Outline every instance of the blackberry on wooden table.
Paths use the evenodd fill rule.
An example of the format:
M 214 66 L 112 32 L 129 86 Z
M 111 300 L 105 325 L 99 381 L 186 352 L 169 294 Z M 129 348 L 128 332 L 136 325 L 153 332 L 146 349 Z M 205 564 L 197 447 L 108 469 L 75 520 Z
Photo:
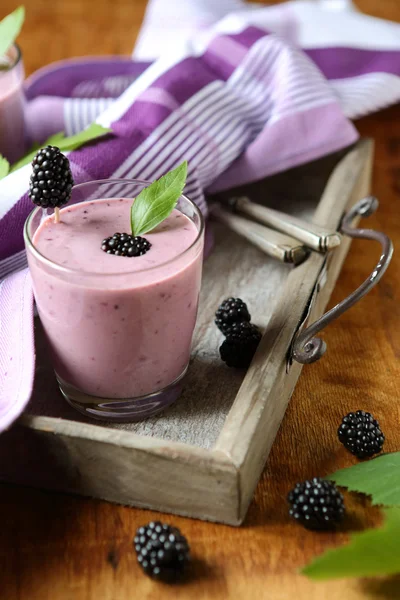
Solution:
M 365 458 L 370 457 L 381 452 L 385 439 L 385 437 L 381 430 L 378 422 L 371 413 L 359 409 L 358 411 L 349 413 L 343 418 L 338 430 L 338 437 L 348 451 L 359 458 Z
M 297 484 L 294 488 L 288 495 L 288 500 L 290 507 L 289 514 L 298 522 L 309 529 L 316 530 L 324 530 L 333 529 L 343 518 L 345 511 L 343 496 L 337 488 L 334 482 L 316 477 L 314 478 Z
M 185 537 L 181 534 L 180 530 L 167 524 L 156 521 L 152 522 L 145 526 L 138 528 L 134 541 L 134 545 L 136 552 L 138 561 L 145 573 L 155 579 L 172 582 L 181 577 L 190 561 L 190 551 L 188 543 Z

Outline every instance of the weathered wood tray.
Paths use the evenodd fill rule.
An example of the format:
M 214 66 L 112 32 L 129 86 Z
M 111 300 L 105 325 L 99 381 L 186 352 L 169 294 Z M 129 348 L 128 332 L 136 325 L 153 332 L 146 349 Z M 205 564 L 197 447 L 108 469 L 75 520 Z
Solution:
M 37 329 L 37 375 L 33 397 L 25 413 L 16 425 L 0 436 L 0 480 L 86 495 L 126 504 L 236 525 L 242 522 L 302 367 L 295 361 L 288 369 L 287 358 L 291 343 L 302 322 L 323 266 L 327 269 L 324 281 L 320 281 L 308 320 L 313 321 L 322 314 L 329 299 L 350 244 L 347 238 L 328 258 L 313 251 L 304 263 L 294 268 L 268 258 L 257 249 L 219 225 L 215 230 L 215 249 L 205 263 L 204 280 L 191 364 L 184 392 L 178 402 L 163 414 L 140 423 L 113 425 L 87 420 L 67 406 L 58 390 L 38 324 Z M 370 141 L 362 141 L 352 149 L 247 187 L 245 191 L 255 199 L 267 201 L 268 205 L 314 221 L 328 228 L 336 229 L 345 210 L 369 192 L 372 146 Z M 219 359 L 218 348 L 222 337 L 213 323 L 214 312 L 220 301 L 228 295 L 238 295 L 249 303 L 254 322 L 266 331 L 251 366 L 245 375 L 227 368 Z M 323 360 L 329 361 L 329 350 Z

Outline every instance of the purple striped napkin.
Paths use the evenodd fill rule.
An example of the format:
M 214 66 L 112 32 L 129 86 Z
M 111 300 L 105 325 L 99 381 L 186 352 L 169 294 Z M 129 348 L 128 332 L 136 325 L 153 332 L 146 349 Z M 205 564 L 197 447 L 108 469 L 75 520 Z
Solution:
M 148 50 L 157 51 L 157 41 L 169 36 L 167 3 L 154 0 L 150 5 L 138 47 L 140 62 L 117 58 L 69 61 L 41 70 L 27 82 L 27 120 L 33 137 L 40 140 L 63 128 L 68 135 L 80 130 L 94 120 L 112 129 L 112 135 L 69 154 L 75 182 L 109 177 L 155 179 L 185 159 L 189 161 L 189 175 L 185 191 L 206 213 L 205 190 L 217 191 L 254 180 L 322 156 L 349 145 L 357 139 L 357 132 L 348 119 L 400 100 L 400 26 L 378 21 L 353 12 L 331 13 L 315 2 L 293 2 L 277 7 L 245 9 L 239 0 L 182 2 L 182 23 L 187 21 L 187 30 L 163 46 L 169 49 L 158 58 Z M 28 165 L 0 182 L 0 281 L 4 279 L 0 291 L 0 430 L 9 426 L 27 404 L 31 393 L 34 368 L 32 297 L 22 237 L 23 223 L 32 208 L 26 194 L 30 172 Z M 367 32 L 374 28 L 374 47 L 359 47 L 358 25 Z M 222 17 L 230 7 L 237 11 Z

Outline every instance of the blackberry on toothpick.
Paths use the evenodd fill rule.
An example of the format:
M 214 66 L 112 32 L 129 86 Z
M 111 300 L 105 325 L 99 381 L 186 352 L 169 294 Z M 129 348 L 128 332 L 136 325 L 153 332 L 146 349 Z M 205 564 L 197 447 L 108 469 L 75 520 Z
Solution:
M 71 191 L 74 183 L 68 158 L 62 154 L 59 148 L 50 145 L 39 150 L 32 161 L 32 173 L 30 178 L 29 191 L 29 196 L 33 203 L 43 208 L 54 207 L 55 215 L 55 222 L 59 222 L 59 208 L 68 202 L 71 196 Z

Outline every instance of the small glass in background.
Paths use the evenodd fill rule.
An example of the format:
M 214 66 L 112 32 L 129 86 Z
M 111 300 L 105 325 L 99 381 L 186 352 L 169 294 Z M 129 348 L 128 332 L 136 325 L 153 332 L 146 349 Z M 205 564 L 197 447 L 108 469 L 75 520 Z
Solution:
M 24 93 L 23 89 L 24 75 L 24 70 L 22 56 L 20 49 L 15 43 L 7 52 L 5 56 L 0 57 L 0 154 L 4 156 L 10 163 L 16 162 L 24 154 L 26 145 L 24 115 Z

